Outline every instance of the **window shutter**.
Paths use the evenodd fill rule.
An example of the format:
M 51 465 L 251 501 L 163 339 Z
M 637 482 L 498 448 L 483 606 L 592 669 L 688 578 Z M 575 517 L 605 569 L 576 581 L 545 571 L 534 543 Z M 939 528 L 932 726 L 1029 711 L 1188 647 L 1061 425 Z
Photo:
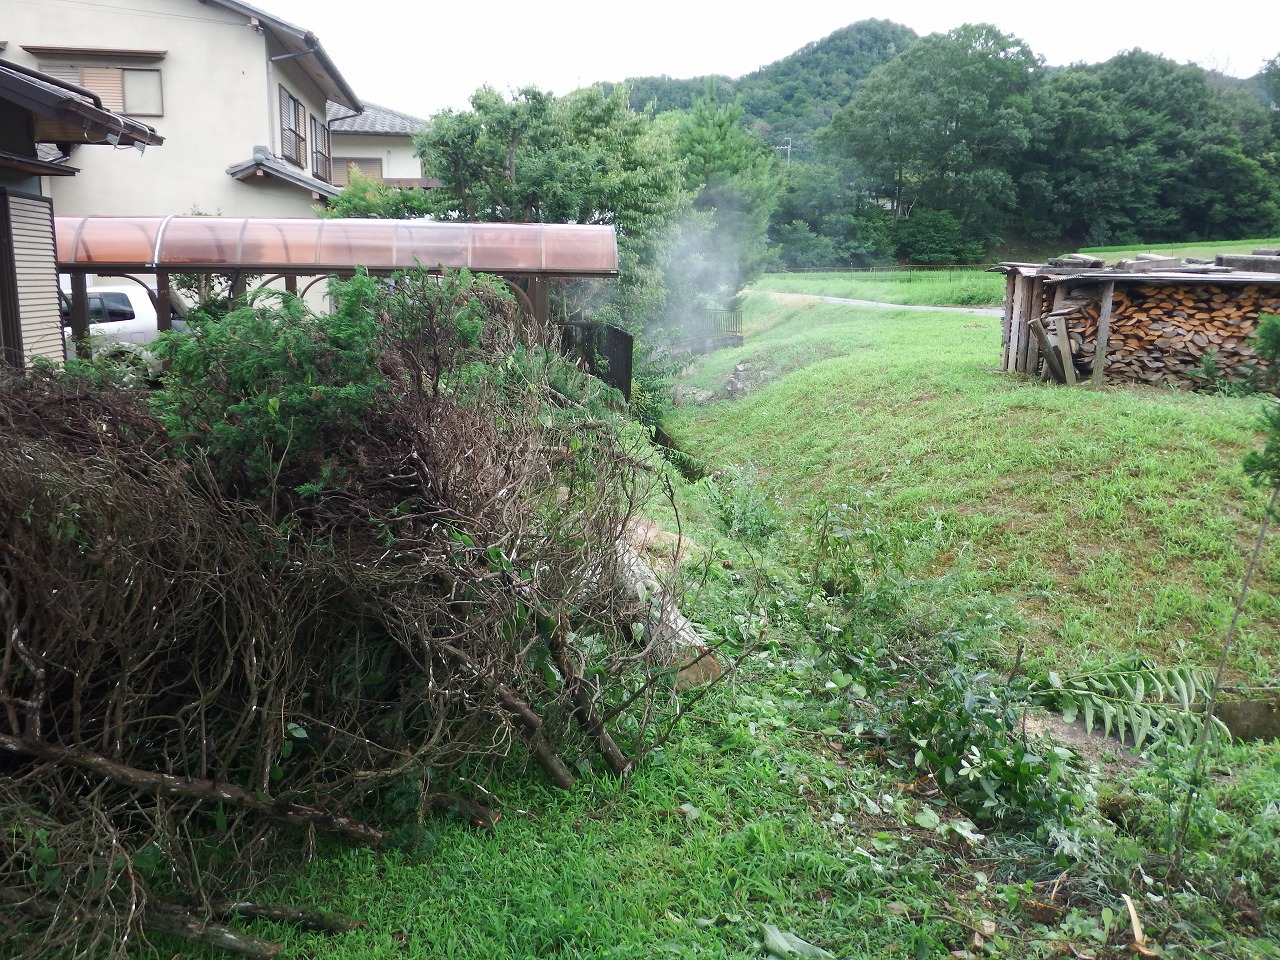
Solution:
M 101 98 L 103 107 L 114 112 L 121 113 L 125 111 L 123 72 L 119 67 L 94 67 L 86 66 L 81 68 L 82 84 L 94 92 Z
M 335 186 L 345 187 L 349 185 L 349 166 L 354 164 L 361 174 L 369 178 L 377 180 L 383 179 L 382 159 L 378 158 L 362 158 L 338 157 L 333 160 L 334 178 L 332 182 Z
M 0 202 L 7 201 L 11 233 L 18 312 L 21 328 L 21 345 L 26 363 L 36 356 L 43 356 L 61 362 L 64 358 L 62 327 L 57 292 L 57 278 L 51 202 L 46 199 L 0 194 Z
M 40 63 L 37 68 L 42 72 L 63 81 L 71 83 L 79 86 L 83 86 L 80 68 L 74 65 L 66 64 Z

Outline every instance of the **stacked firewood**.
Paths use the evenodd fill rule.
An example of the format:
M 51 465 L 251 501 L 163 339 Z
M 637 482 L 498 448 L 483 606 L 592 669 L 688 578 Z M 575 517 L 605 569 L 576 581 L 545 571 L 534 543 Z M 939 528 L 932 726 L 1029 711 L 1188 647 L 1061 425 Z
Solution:
M 1105 373 L 1109 381 L 1192 383 L 1202 375 L 1210 354 L 1216 371 L 1229 376 L 1233 369 L 1256 361 L 1249 340 L 1256 331 L 1260 315 L 1280 313 L 1280 283 L 1224 287 L 1216 284 L 1192 285 L 1135 284 L 1114 290 Z M 1098 333 L 1099 304 L 1094 302 L 1071 307 L 1060 314 L 1065 316 L 1074 367 L 1083 378 L 1092 373 Z

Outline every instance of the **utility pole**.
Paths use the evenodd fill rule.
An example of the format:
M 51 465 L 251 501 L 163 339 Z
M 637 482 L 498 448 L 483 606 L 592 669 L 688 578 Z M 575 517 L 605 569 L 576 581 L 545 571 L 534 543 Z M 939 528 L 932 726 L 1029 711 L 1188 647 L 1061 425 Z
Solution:
M 792 138 L 786 137 L 784 143 L 776 147 L 777 150 L 786 150 L 786 166 L 789 168 L 791 160 L 792 146 Z

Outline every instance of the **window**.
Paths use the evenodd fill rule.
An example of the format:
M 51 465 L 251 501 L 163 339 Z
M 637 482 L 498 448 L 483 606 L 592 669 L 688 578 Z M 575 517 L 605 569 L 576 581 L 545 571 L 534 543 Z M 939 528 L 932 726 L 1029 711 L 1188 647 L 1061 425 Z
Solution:
M 332 172 L 330 134 L 329 128 L 314 115 L 311 120 L 312 154 L 312 172 L 318 178 L 327 182 L 332 182 Z
M 359 172 L 368 178 L 379 180 L 383 178 L 382 160 L 378 158 L 364 158 L 338 157 L 334 160 L 334 178 L 331 182 L 336 186 L 345 187 L 350 183 L 349 168 L 354 165 Z
M 284 87 L 280 85 L 281 147 L 281 156 L 300 167 L 306 167 L 306 111 L 304 105 L 287 91 Z
M 156 68 L 145 68 L 57 63 L 41 63 L 38 68 L 43 72 L 91 90 L 100 97 L 104 109 L 134 117 L 152 117 L 163 116 L 163 101 L 161 71 Z

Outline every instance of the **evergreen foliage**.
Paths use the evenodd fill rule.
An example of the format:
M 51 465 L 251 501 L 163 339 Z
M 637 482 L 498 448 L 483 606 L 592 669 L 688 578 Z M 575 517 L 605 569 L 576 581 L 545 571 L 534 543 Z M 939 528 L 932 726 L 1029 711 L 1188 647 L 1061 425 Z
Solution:
M 674 140 L 675 152 L 684 164 L 685 187 L 693 196 L 692 211 L 703 216 L 690 218 L 682 227 L 678 254 L 667 269 L 673 287 L 683 294 L 670 306 L 676 314 L 699 308 L 724 308 L 747 283 L 759 276 L 769 259 L 767 228 L 776 203 L 779 183 L 779 165 L 771 147 L 745 127 L 742 106 L 702 99 L 680 117 Z
M 474 93 L 469 111 L 445 110 L 433 117 L 416 142 L 426 175 L 438 178 L 442 186 L 430 192 L 431 213 L 442 220 L 606 224 L 617 228 L 621 274 L 616 309 L 621 325 L 635 333 L 659 319 L 666 295 L 659 263 L 669 228 L 689 200 L 669 137 L 653 123 L 651 115 L 631 110 L 622 90 L 606 93 L 601 87 L 583 88 L 561 99 L 530 86 L 508 99 L 487 86 Z

